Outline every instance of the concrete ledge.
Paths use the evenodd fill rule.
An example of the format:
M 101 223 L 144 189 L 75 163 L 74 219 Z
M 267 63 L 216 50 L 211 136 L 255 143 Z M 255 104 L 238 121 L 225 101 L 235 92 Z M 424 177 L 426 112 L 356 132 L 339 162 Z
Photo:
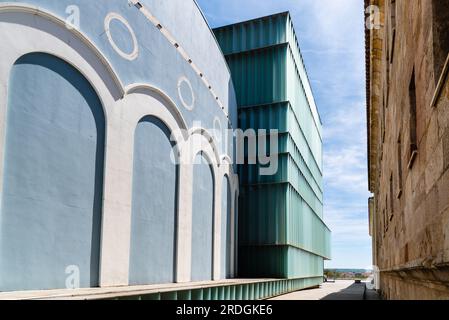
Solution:
M 315 278 L 293 279 L 286 280 L 280 279 L 234 279 L 218 281 L 214 281 L 187 283 L 180 283 L 160 285 L 131 286 L 103 288 L 69 289 L 10 292 L 0 293 L 0 300 L 109 300 L 113 299 L 118 300 L 124 299 L 139 300 L 253 300 L 264 299 L 318 285 L 322 282 L 322 277 Z

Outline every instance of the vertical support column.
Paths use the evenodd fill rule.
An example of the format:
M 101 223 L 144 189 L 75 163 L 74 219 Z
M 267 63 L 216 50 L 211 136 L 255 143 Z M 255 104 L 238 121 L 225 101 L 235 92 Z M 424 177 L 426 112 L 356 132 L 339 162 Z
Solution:
M 213 239 L 213 280 L 220 280 L 221 276 L 221 244 L 222 240 L 221 235 L 222 213 L 222 190 L 223 176 L 222 168 L 217 166 L 216 164 L 213 164 L 215 171 L 214 183 L 215 187 L 214 188 L 215 192 L 214 197 L 214 219 L 213 224 L 214 228 Z
M 0 198 L 3 193 L 3 179 L 4 161 L 4 157 L 6 137 L 6 124 L 8 96 L 8 87 L 10 72 L 15 61 L 19 58 L 19 54 L 9 53 L 9 51 L 13 49 L 9 47 L 7 51 L 2 53 L 2 57 L 0 60 L 0 126 L 0 188 Z
M 123 124 L 128 123 L 121 118 L 121 110 L 124 102 L 120 101 L 114 108 L 109 108 L 110 112 L 107 117 L 106 141 L 104 179 L 103 211 L 102 222 L 101 252 L 100 263 L 100 287 L 128 285 L 131 221 L 133 154 L 134 128 L 131 124 L 125 125 Z
M 192 190 L 193 168 L 191 162 L 187 157 L 189 155 L 183 154 L 181 147 L 181 162 L 179 166 L 179 177 L 178 200 L 178 222 L 177 237 L 176 282 L 179 283 L 189 282 L 191 278 L 192 228 Z
M 234 184 L 233 182 L 234 187 L 232 192 L 233 204 L 232 211 L 233 209 L 232 220 L 232 228 L 231 232 L 232 242 L 232 268 L 233 268 L 232 272 L 232 276 L 237 278 L 238 274 L 238 218 L 238 209 L 239 201 L 238 203 L 239 191 L 239 182 L 238 175 L 234 174 L 233 178 Z
M 235 205 L 236 201 L 235 192 L 235 185 L 232 177 L 230 180 L 231 204 L 231 215 L 229 223 L 230 223 L 230 247 L 231 245 L 230 252 L 230 262 L 229 260 L 231 277 L 235 277 L 235 229 L 234 231 L 235 223 Z

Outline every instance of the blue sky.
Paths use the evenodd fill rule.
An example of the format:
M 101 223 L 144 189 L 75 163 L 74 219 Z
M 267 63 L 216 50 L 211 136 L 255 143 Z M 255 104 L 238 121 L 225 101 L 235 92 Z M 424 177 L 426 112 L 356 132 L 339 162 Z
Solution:
M 371 241 L 368 233 L 367 184 L 365 84 L 365 75 L 363 1 L 358 0 L 197 0 L 206 16 L 211 27 L 215 27 L 284 11 L 291 11 L 297 34 L 323 124 L 324 136 L 324 149 L 325 219 L 332 231 L 332 248 L 333 260 L 326 263 L 326 267 L 368 268 L 372 265 L 371 254 Z

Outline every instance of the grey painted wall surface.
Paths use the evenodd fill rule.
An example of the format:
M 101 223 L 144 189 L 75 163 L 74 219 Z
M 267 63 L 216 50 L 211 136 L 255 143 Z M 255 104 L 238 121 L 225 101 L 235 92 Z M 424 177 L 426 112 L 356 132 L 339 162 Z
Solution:
M 172 33 L 178 37 L 181 44 L 190 54 L 193 60 L 206 75 L 231 116 L 231 120 L 233 124 L 237 125 L 237 115 L 236 108 L 233 108 L 235 99 L 234 89 L 229 72 L 222 72 L 228 68 L 226 61 L 223 57 L 220 47 L 216 44 L 215 37 L 210 31 L 206 21 L 194 2 L 189 0 L 141 0 L 140 2 L 147 6 L 159 19 L 163 26 L 169 26 Z M 201 45 L 201 50 L 197 50 L 199 45 Z
M 209 164 L 207 160 L 202 154 L 196 155 L 195 164 L 193 167 L 193 198 L 192 221 L 192 281 L 204 281 L 212 279 L 212 247 L 214 200 L 214 184 L 212 172 Z
M 100 232 L 102 197 L 104 135 L 105 126 L 102 106 L 96 94 L 88 82 L 76 69 L 59 59 L 45 54 L 29 54 L 17 61 L 11 74 L 8 108 L 3 193 L 1 208 L 0 257 L 0 291 L 26 289 L 66 288 L 66 267 L 72 265 L 80 268 L 80 285 L 86 287 L 98 285 Z
M 65 20 L 69 15 L 66 11 L 69 5 L 79 6 L 80 12 L 80 30 L 90 38 L 110 62 L 123 84 L 146 83 L 153 85 L 169 95 L 174 100 L 183 116 L 191 127 L 195 121 L 201 121 L 202 127 L 213 128 L 215 118 L 219 119 L 223 128 L 237 127 L 237 110 L 234 90 L 226 62 L 212 34 L 194 1 L 188 0 L 152 1 L 140 1 L 146 6 L 185 49 L 194 62 L 200 66 L 200 70 L 209 81 L 224 107 L 224 111 L 219 107 L 215 98 L 204 84 L 199 76 L 166 39 L 135 6 L 129 5 L 128 0 L 100 0 L 95 1 L 77 0 L 0 0 L 1 2 L 30 4 L 51 12 Z M 105 31 L 105 17 L 111 13 L 118 13 L 128 22 L 137 39 L 138 55 L 133 61 L 125 60 L 112 48 Z M 113 19 L 109 27 L 112 38 L 124 53 L 132 52 L 133 43 L 131 34 L 121 22 Z M 178 96 L 177 85 L 180 76 L 185 76 L 194 88 L 195 106 L 191 111 L 185 109 Z M 227 144 L 219 153 L 232 152 L 231 144 Z M 229 112 L 230 124 L 226 117 Z
M 135 135 L 132 216 L 131 243 L 129 281 L 130 285 L 154 284 L 174 282 L 175 238 L 177 171 L 176 165 L 170 160 L 172 145 L 170 141 L 170 131 L 161 121 L 154 117 L 146 117 L 138 123 Z

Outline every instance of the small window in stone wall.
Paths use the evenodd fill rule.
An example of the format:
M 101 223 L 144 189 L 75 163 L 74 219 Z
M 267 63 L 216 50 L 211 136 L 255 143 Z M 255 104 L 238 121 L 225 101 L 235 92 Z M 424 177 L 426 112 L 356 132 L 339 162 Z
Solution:
M 417 137 L 417 106 L 416 95 L 415 74 L 415 70 L 413 70 L 410 82 L 409 89 L 409 137 L 410 141 L 409 152 L 409 162 L 408 166 L 410 170 L 411 169 L 416 158 L 418 150 Z
M 432 0 L 433 22 L 433 35 L 434 67 L 435 79 L 436 83 L 438 82 L 442 72 L 445 62 L 448 57 L 449 51 L 449 0 Z

